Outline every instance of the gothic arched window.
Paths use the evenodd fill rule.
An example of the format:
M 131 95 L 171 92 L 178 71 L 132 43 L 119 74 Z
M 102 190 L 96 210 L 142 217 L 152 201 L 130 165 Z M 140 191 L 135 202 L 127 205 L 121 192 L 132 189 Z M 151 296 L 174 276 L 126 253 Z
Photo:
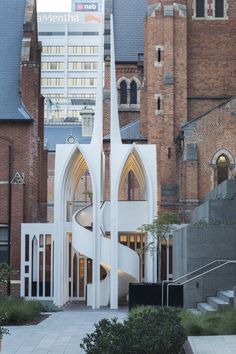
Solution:
M 196 0 L 196 17 L 200 17 L 201 18 L 205 17 L 205 0 Z
M 225 180 L 228 179 L 229 175 L 229 159 L 223 154 L 219 156 L 216 162 L 217 170 L 217 184 L 219 184 Z
M 132 81 L 130 85 L 130 104 L 137 104 L 137 85 L 135 81 Z
M 126 81 L 122 81 L 120 84 L 120 104 L 127 104 L 127 85 Z

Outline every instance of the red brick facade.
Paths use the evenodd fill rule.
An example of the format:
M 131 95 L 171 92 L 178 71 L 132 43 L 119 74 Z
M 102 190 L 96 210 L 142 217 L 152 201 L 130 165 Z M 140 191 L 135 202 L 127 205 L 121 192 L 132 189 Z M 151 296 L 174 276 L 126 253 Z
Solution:
M 16 90 L 20 91 L 21 98 L 26 109 L 32 119 L 30 120 L 19 120 L 12 121 L 14 117 L 8 120 L 4 117 L 0 117 L 0 154 L 1 158 L 0 181 L 0 224 L 7 225 L 10 232 L 11 249 L 10 260 L 11 265 L 14 271 L 14 280 L 19 279 L 20 263 L 21 235 L 21 223 L 28 222 L 37 221 L 37 212 L 39 203 L 46 203 L 47 193 L 46 180 L 47 182 L 47 156 L 44 150 L 43 115 L 43 98 L 40 93 L 40 78 L 41 52 L 37 37 L 36 8 L 31 6 L 30 2 L 26 2 L 25 17 L 25 22 L 22 26 L 23 35 L 22 41 L 27 38 L 31 38 L 28 58 L 22 47 L 21 62 L 19 66 L 19 71 L 20 85 Z M 23 179 L 17 181 L 15 177 L 18 172 Z M 19 289 L 19 285 L 14 284 L 14 286 Z
M 236 82 L 235 78 L 236 66 L 235 44 L 236 18 L 236 8 L 234 0 L 227 0 L 225 18 L 194 18 L 194 0 L 181 0 L 176 3 L 169 0 L 147 2 L 154 5 L 149 9 L 145 24 L 144 74 L 143 87 L 141 95 L 141 109 L 142 133 L 147 136 L 149 142 L 157 145 L 158 203 L 159 210 L 179 210 L 183 217 L 184 221 L 188 220 L 189 210 L 196 206 L 206 193 L 211 190 L 216 182 L 214 172 L 215 168 L 211 164 L 214 155 L 220 150 L 228 152 L 232 159 L 236 157 L 235 138 L 235 117 L 231 114 L 234 110 L 232 102 L 213 109 L 223 102 L 236 95 Z M 229 179 L 234 166 L 234 161 L 229 168 Z M 193 124 L 185 124 L 201 115 Z M 212 16 L 212 10 L 207 10 L 207 15 Z M 210 9 L 213 2 L 208 0 Z
M 157 149 L 158 203 L 157 207 L 159 211 L 177 210 L 182 217 L 183 221 L 188 221 L 189 213 L 216 184 L 216 165 L 212 164 L 212 159 L 221 151 L 231 158 L 228 174 L 228 179 L 232 175 L 235 165 L 236 150 L 234 142 L 235 136 L 235 117 L 233 113 L 236 109 L 234 102 L 227 102 L 236 95 L 236 63 L 235 44 L 236 22 L 236 5 L 234 0 L 225 0 L 224 18 L 213 18 L 214 0 L 206 0 L 207 7 L 204 18 L 195 18 L 195 0 L 180 0 L 176 2 L 169 0 L 149 0 L 147 15 L 144 27 L 144 65 L 138 62 L 116 62 L 116 73 L 118 98 L 120 104 L 120 84 L 123 79 L 128 83 L 134 78 L 141 84 L 138 88 L 138 105 L 132 106 L 128 103 L 119 105 L 119 114 L 121 127 L 141 117 L 141 135 L 147 138 L 148 143 L 155 144 Z M 109 135 L 110 101 L 110 63 L 108 59 L 105 63 L 104 119 L 104 136 Z M 106 160 L 106 199 L 109 199 L 109 142 L 104 145 Z

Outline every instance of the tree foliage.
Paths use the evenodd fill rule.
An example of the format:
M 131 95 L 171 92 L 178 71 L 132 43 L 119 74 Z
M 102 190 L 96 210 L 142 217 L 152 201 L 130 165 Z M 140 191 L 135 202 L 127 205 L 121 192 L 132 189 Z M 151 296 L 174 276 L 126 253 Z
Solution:
M 10 266 L 8 264 L 4 263 L 0 263 L 0 284 L 7 284 L 10 279 L 12 274 L 12 270 Z
M 152 223 L 148 224 L 143 224 L 139 229 L 140 231 L 151 234 L 153 237 L 153 239 L 148 245 L 149 248 L 153 246 L 153 244 L 157 244 L 157 246 L 163 241 L 161 240 L 166 240 L 166 237 L 170 235 L 172 232 L 174 228 L 174 224 L 179 224 L 179 220 L 177 214 L 173 213 L 162 213 L 158 218 L 154 219 Z
M 179 219 L 176 213 L 163 213 L 158 216 L 159 217 L 154 219 L 152 223 L 148 224 L 144 224 L 138 229 L 142 232 L 149 234 L 151 236 L 145 246 L 144 251 L 150 251 L 153 256 L 155 252 L 157 252 L 158 258 L 158 281 L 161 277 L 161 245 L 164 240 L 166 242 L 168 236 L 174 231 L 175 225 L 180 223 Z

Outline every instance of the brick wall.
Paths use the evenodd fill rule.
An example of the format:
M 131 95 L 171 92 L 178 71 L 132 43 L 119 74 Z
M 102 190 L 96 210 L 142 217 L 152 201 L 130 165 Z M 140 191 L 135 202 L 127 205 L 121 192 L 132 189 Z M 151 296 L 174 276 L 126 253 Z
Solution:
M 26 222 L 31 222 L 33 217 L 33 206 L 39 203 L 46 203 L 47 193 L 47 155 L 44 149 L 43 122 L 43 99 L 40 93 L 40 49 L 37 38 L 36 12 L 35 8 L 32 13 L 29 4 L 26 8 L 26 13 L 31 15 L 27 17 L 29 21 L 24 24 L 23 31 L 23 38 L 27 37 L 31 38 L 30 57 L 19 65 L 19 74 L 20 80 L 19 87 L 14 88 L 19 91 L 23 102 L 32 119 L 31 121 L 0 121 L 0 154 L 1 158 L 0 181 L 0 222 L 8 224 L 8 210 L 9 196 L 8 192 L 9 184 L 3 184 L 8 181 L 9 161 L 9 145 L 11 148 L 12 153 L 11 166 L 11 181 L 18 171 L 24 176 L 24 183 L 16 184 L 11 184 L 11 223 L 10 227 L 11 233 L 11 265 L 14 270 L 14 280 L 20 278 L 20 256 L 21 234 L 21 223 Z M 19 293 L 19 284 L 12 284 L 12 291 Z
M 229 141 L 234 140 L 235 129 L 232 122 L 232 115 L 225 119 L 220 118 L 221 123 L 219 125 L 219 113 L 223 117 L 222 108 L 211 110 L 236 93 L 235 75 L 236 69 L 235 43 L 236 23 L 236 7 L 234 1 L 228 0 L 227 19 L 193 19 L 193 0 L 181 0 L 176 3 L 169 0 L 156 1 L 148 0 L 148 14 L 145 25 L 144 60 L 144 73 L 143 86 L 141 94 L 141 124 L 142 134 L 148 136 L 148 143 L 154 143 L 157 147 L 158 209 L 166 211 L 176 209 L 181 213 L 188 215 L 190 211 L 207 192 L 213 187 L 212 172 L 209 163 L 216 150 L 224 147 L 235 153 L 234 148 Z M 199 138 L 185 138 L 185 144 L 197 142 L 198 160 L 185 160 L 184 152 L 179 153 L 177 141 L 180 134 L 182 125 L 200 115 L 204 116 L 197 121 L 194 136 Z M 160 100 L 160 106 L 157 110 L 158 96 Z M 161 61 L 158 53 L 160 49 Z
M 235 117 L 231 113 L 236 109 L 236 102 L 234 100 L 229 102 L 229 103 L 217 108 L 202 118 L 196 121 L 192 131 L 185 139 L 185 144 L 193 143 L 197 144 L 198 152 L 198 199 L 203 199 L 204 195 L 211 190 L 215 186 L 214 175 L 214 166 L 212 164 L 212 160 L 215 154 L 223 149 L 235 158 L 236 156 L 236 149 L 235 142 L 236 130 Z M 185 181 L 185 188 L 188 189 L 192 188 L 192 194 L 194 187 L 190 179 Z M 234 164 L 230 167 L 234 170 Z

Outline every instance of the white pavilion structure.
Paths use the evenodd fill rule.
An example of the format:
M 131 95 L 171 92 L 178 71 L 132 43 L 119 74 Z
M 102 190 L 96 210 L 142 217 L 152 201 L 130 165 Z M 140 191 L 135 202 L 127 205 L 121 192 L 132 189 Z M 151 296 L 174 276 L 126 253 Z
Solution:
M 134 282 L 146 281 L 153 282 L 156 278 L 156 258 L 148 252 L 144 254 L 140 251 L 146 243 L 150 241 L 149 236 L 141 233 L 138 228 L 143 224 L 152 222 L 156 215 L 157 178 L 156 173 L 156 145 L 122 144 L 120 133 L 117 102 L 115 68 L 114 37 L 111 19 L 111 78 L 110 147 L 110 200 L 104 200 L 105 161 L 103 149 L 103 47 L 103 23 L 100 27 L 100 51 L 97 102 L 91 143 L 82 145 L 78 143 L 57 145 L 56 149 L 55 180 L 54 223 L 22 224 L 21 247 L 21 296 L 34 299 L 51 300 L 58 306 L 62 306 L 69 301 L 83 301 L 94 309 L 104 305 L 117 310 L 119 299 L 127 296 L 129 283 Z M 135 175 L 141 197 L 137 200 L 120 201 L 119 195 L 130 171 Z M 87 171 L 90 175 L 92 188 L 92 202 L 84 205 L 77 200 L 79 184 L 82 177 Z M 72 209 L 67 205 L 73 205 Z

